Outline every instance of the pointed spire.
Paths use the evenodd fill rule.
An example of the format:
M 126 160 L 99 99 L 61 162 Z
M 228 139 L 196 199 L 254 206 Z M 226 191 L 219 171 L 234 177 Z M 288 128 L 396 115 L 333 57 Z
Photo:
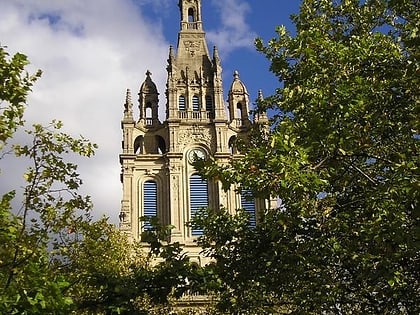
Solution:
M 233 76 L 234 76 L 234 80 L 239 80 L 239 72 L 236 70 L 235 69 Z
M 175 59 L 175 57 L 173 47 L 174 46 L 170 45 L 169 50 L 169 57 L 168 62 L 171 66 L 172 65 Z
M 240 79 L 239 73 L 236 69 L 233 74 L 234 79 L 232 83 L 230 92 L 236 93 L 240 93 L 240 94 L 244 93 L 248 95 L 247 89 L 246 88 L 242 81 Z
M 146 74 L 146 78 L 142 85 L 141 84 L 140 93 L 144 93 L 148 94 L 153 93 L 158 94 L 156 85 L 155 84 L 152 80 L 151 77 L 152 74 L 148 69 L 145 74 Z
M 213 52 L 213 60 L 216 65 L 219 65 L 220 63 L 220 59 L 217 47 L 215 46 L 214 45 Z
M 268 124 L 268 117 L 266 111 L 266 109 L 262 106 L 261 106 L 264 99 L 263 93 L 261 89 L 260 88 L 258 92 L 257 105 L 257 109 L 255 115 L 255 122 L 263 124 Z
M 124 120 L 133 120 L 133 107 L 131 95 L 131 90 L 129 89 L 127 89 L 126 94 L 126 98 L 124 106 Z

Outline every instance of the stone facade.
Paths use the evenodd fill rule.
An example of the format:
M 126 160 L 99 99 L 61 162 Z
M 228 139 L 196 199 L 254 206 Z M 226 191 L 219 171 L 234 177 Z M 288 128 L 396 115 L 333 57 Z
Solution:
M 217 48 L 215 46 L 210 57 L 202 26 L 201 13 L 201 0 L 180 0 L 179 4 L 181 20 L 176 51 L 170 46 L 167 68 L 168 75 L 166 89 L 166 121 L 160 122 L 158 116 L 158 91 L 148 71 L 139 92 L 139 118 L 133 117 L 133 107 L 130 90 L 127 91 L 123 119 L 121 123 L 123 135 L 122 151 L 120 155 L 121 171 L 121 179 L 123 190 L 120 228 L 130 234 L 133 239 L 139 240 L 144 222 L 140 222 L 140 217 L 147 214 L 147 210 L 154 209 L 161 222 L 175 226 L 172 232 L 171 241 L 177 241 L 184 245 L 190 256 L 200 262 L 199 250 L 193 241 L 197 236 L 186 225 L 192 215 L 193 204 L 200 198 L 200 192 L 192 191 L 192 179 L 196 171 L 190 163 L 198 156 L 207 157 L 211 156 L 221 163 L 225 163 L 239 155 L 234 148 L 235 139 L 245 137 L 251 125 L 249 114 L 249 96 L 246 88 L 236 71 L 229 91 L 227 105 L 224 100 L 222 82 L 222 68 Z M 201 198 L 210 208 L 217 209 L 223 207 L 232 212 L 241 207 L 241 197 L 234 188 L 224 193 L 219 182 L 211 181 L 197 187 L 205 190 L 206 198 Z M 254 203 L 256 211 L 265 205 L 262 201 Z

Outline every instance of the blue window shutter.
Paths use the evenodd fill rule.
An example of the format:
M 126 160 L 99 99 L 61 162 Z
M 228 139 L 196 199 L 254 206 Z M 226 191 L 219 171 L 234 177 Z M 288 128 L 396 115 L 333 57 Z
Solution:
M 208 95 L 207 95 L 205 99 L 206 99 L 206 111 L 212 112 L 213 110 L 213 106 L 212 97 Z
M 201 110 L 199 108 L 199 97 L 195 95 L 194 95 L 192 99 L 193 111 L 197 111 Z
M 194 173 L 190 178 L 190 205 L 191 219 L 195 216 L 199 209 L 208 207 L 208 187 L 207 180 L 202 179 L 200 175 Z M 202 229 L 196 228 L 192 228 L 192 235 L 197 236 L 202 235 L 203 232 Z
M 185 102 L 185 98 L 182 94 L 180 97 L 179 95 L 179 111 L 185 111 L 186 109 Z
M 157 216 L 157 185 L 155 181 L 146 181 L 144 184 L 144 188 L 143 209 L 143 216 L 149 216 L 153 217 Z M 150 222 L 145 221 L 144 223 L 143 221 L 144 227 L 145 230 L 152 228 Z
M 252 195 L 251 191 L 249 190 L 242 190 L 241 193 L 241 206 L 249 215 L 249 220 L 250 220 L 249 224 L 252 228 L 256 226 L 256 212 L 255 199 Z

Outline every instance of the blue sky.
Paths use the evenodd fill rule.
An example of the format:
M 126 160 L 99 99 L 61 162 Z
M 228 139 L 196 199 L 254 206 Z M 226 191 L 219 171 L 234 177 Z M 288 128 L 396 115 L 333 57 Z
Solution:
M 165 99 L 166 63 L 169 45 L 176 46 L 179 27 L 179 18 L 178 0 L 0 0 L 0 44 L 7 46 L 10 53 L 19 52 L 25 53 L 31 61 L 30 70 L 43 69 L 43 76 L 34 86 L 25 116 L 29 126 L 33 121 L 46 124 L 54 118 L 64 121 L 64 131 L 76 136 L 80 134 L 98 144 L 99 148 L 94 158 L 77 160 L 79 172 L 84 180 L 84 193 L 92 195 L 96 215 L 105 214 L 110 217 L 112 222 L 116 222 L 120 208 L 121 186 L 119 179 L 120 167 L 118 158 L 121 148 L 121 133 L 120 126 L 126 89 L 131 88 L 135 103 L 138 90 L 145 77 L 145 72 L 149 69 L 160 93 L 160 112 L 164 113 Z M 233 71 L 238 70 L 249 91 L 251 102 L 256 99 L 258 89 L 262 89 L 265 95 L 270 95 L 278 85 L 277 79 L 268 71 L 269 64 L 264 56 L 254 50 L 253 42 L 255 37 L 260 36 L 266 41 L 275 36 L 275 26 L 283 24 L 291 28 L 289 15 L 298 11 L 300 0 L 203 0 L 202 14 L 209 47 L 217 46 L 222 59 L 225 100 L 232 78 Z M 25 162 L 17 163 L 6 158 L 0 160 L 1 177 L 0 194 L 22 184 L 22 178 L 15 175 L 23 170 Z

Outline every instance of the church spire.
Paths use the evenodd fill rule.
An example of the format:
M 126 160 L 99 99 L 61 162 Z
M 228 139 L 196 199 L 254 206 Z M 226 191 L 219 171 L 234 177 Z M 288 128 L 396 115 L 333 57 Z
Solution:
M 170 48 L 169 53 L 167 69 L 168 73 L 166 94 L 168 99 L 166 112 L 168 120 L 176 121 L 200 123 L 207 124 L 214 120 L 221 121 L 227 121 L 224 105 L 221 73 L 222 71 L 220 59 L 217 48 L 214 48 L 212 57 L 209 53 L 204 31 L 202 26 L 201 7 L 201 0 L 179 0 L 178 4 L 180 11 L 180 30 L 178 34 L 178 42 L 175 53 L 174 48 Z

